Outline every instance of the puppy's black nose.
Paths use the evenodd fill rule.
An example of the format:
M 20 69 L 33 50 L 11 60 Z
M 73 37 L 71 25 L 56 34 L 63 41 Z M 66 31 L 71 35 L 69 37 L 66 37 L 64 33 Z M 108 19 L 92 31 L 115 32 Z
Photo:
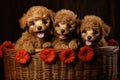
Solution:
M 61 32 L 62 34 L 66 31 L 62 29 Z
M 87 37 L 89 41 L 92 37 L 90 36 L 89 36 Z
M 40 30 L 43 28 L 40 26 L 38 26 L 37 29 Z

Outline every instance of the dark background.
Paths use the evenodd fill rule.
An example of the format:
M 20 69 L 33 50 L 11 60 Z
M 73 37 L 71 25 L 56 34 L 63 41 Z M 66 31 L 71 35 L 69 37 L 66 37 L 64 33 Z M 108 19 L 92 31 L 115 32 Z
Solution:
M 18 20 L 23 14 L 24 13 L 32 6 L 37 5 L 41 5 L 46 6 L 46 7 L 51 9 L 56 12 L 57 11 L 63 8 L 72 10 L 73 11 L 77 14 L 80 19 L 81 19 L 86 15 L 92 14 L 96 15 L 100 17 L 104 20 L 104 22 L 111 26 L 111 32 L 109 38 L 113 38 L 117 40 L 120 44 L 120 20 L 119 22 L 120 16 L 120 5 L 117 0 L 1 0 L 0 3 L 0 22 L 0 44 L 7 40 L 13 42 L 15 42 L 20 36 L 23 31 L 22 29 L 21 31 Z M 0 76 L 1 80 L 3 75 L 2 62 L 0 62 Z M 120 65 L 120 62 L 118 62 L 118 65 Z M 117 71 L 120 72 L 120 70 Z

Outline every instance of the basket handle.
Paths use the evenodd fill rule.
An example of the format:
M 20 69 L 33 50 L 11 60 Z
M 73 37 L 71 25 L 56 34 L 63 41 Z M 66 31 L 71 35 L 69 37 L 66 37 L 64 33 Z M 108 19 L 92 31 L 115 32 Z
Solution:
M 19 50 L 15 49 L 5 48 L 2 50 L 6 53 L 10 53 L 8 52 L 15 53 Z M 41 49 L 37 48 L 39 49 L 35 49 L 35 52 L 39 52 L 45 49 Z M 55 49 L 56 52 L 59 52 L 63 50 L 64 49 Z
M 45 49 L 35 49 L 35 52 L 39 52 Z M 56 52 L 59 52 L 63 50 L 64 49 L 55 49 Z

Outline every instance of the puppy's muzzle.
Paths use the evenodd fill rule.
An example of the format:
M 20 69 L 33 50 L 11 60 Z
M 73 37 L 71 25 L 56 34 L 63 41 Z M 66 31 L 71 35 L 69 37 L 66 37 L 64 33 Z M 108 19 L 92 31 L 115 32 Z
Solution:
M 62 35 L 65 31 L 63 28 L 61 31 Z
M 38 26 L 37 29 L 40 31 L 42 28 L 42 26 Z
M 93 37 L 89 36 L 87 38 L 88 40 L 92 40 L 90 39 Z

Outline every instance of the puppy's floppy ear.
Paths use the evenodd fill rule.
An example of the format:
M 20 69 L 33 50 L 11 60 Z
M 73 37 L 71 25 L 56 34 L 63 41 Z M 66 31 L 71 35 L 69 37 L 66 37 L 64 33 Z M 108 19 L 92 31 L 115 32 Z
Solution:
M 76 27 L 77 31 L 77 35 L 81 34 L 80 33 L 80 29 L 81 21 L 82 20 L 78 19 L 76 21 L 76 25 L 77 29 Z
M 27 18 L 26 14 L 22 14 L 24 15 L 19 19 L 20 26 L 22 29 L 26 29 L 25 28 L 27 24 L 26 18 Z
M 55 12 L 51 10 L 49 10 L 50 14 L 50 17 L 52 21 L 53 23 L 54 21 Z
M 54 20 L 55 12 L 49 9 L 49 15 L 51 20 L 51 24 L 50 28 L 51 30 L 50 29 L 50 34 L 53 35 L 54 29 L 53 28 Z
M 111 28 L 110 26 L 104 23 L 102 24 L 103 32 L 104 37 L 108 37 L 110 32 Z

